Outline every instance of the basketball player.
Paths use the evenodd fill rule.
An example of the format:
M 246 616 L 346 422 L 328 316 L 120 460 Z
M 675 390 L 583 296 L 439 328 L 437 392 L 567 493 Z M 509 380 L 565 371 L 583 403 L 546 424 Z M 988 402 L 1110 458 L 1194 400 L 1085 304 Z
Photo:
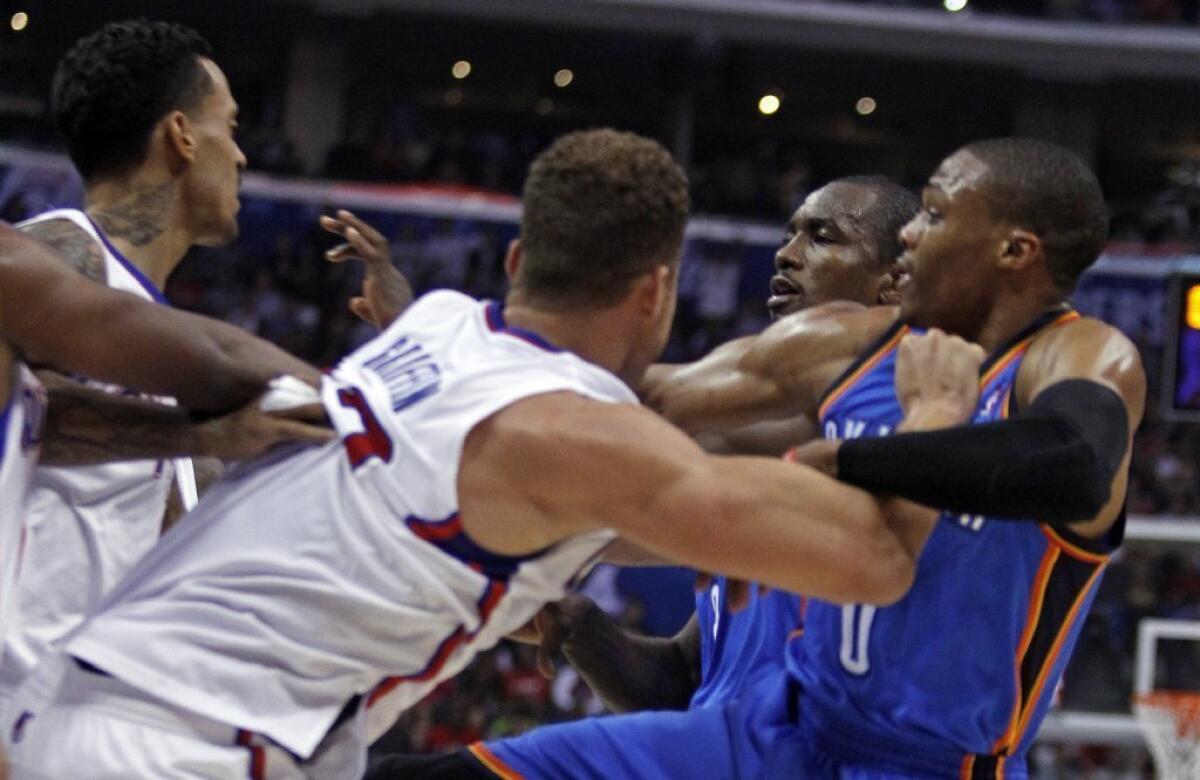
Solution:
M 1110 553 L 1121 541 L 1131 439 L 1144 411 L 1145 379 L 1136 348 L 1115 329 L 1072 312 L 1065 299 L 1103 247 L 1108 223 L 1098 181 L 1075 155 L 1051 144 L 1016 138 L 972 143 L 943 161 L 923 191 L 923 211 L 901 231 L 907 279 L 898 315 L 883 308 L 853 313 L 813 310 L 784 319 L 759 336 L 728 344 L 690 367 L 656 369 L 646 395 L 669 416 L 694 431 L 816 410 L 827 439 L 793 455 L 844 481 L 944 509 L 917 542 L 921 558 L 912 590 L 893 606 L 810 599 L 803 639 L 788 643 L 786 675 L 765 679 L 727 706 L 592 719 L 535 730 L 524 736 L 472 749 L 408 777 L 789 777 L 822 778 L 1027 777 L 1025 757 L 1064 669 Z M 973 424 L 941 431 L 895 434 L 907 392 L 897 372 L 907 332 L 937 326 L 987 347 Z M 849 365 L 841 351 L 853 333 L 874 340 Z
M 560 650 L 614 712 L 648 709 L 676 709 L 731 700 L 747 683 L 766 670 L 781 670 L 787 636 L 800 628 L 801 598 L 778 590 L 758 597 L 755 585 L 743 610 L 732 609 L 726 579 L 718 576 L 696 599 L 696 612 L 676 637 L 664 639 L 625 632 L 588 598 L 577 594 L 547 608 L 538 618 L 542 626 L 540 660 L 545 669 Z M 768 305 L 774 319 L 831 301 L 844 300 L 866 305 L 898 303 L 899 229 L 917 213 L 920 204 L 912 193 L 882 177 L 855 177 L 836 180 L 811 193 L 787 224 L 785 240 L 775 257 L 776 275 L 772 280 Z M 781 455 L 790 446 L 813 437 L 814 421 L 802 416 L 794 420 L 756 425 L 708 438 L 702 444 L 710 451 Z
M 370 707 L 397 714 L 565 591 L 570 580 L 620 532 L 660 555 L 836 600 L 887 603 L 902 597 L 915 566 L 906 517 L 887 517 L 867 494 L 780 459 L 707 457 L 687 437 L 635 403 L 632 389 L 665 343 L 673 312 L 687 198 L 686 178 L 660 145 L 630 134 L 601 130 L 565 135 L 534 161 L 525 185 L 520 238 L 505 257 L 513 287 L 505 303 L 480 303 L 448 290 L 427 295 L 326 377 L 321 394 L 342 441 L 284 452 L 245 464 L 213 488 L 171 534 L 155 547 L 19 690 L 8 731 L 16 771 L 53 778 L 85 765 L 95 777 L 137 777 L 356 776 L 366 768 L 362 724 Z M 946 347 L 940 353 L 962 382 L 915 390 L 908 416 L 939 424 L 965 418 L 975 399 L 974 373 L 981 355 Z M 348 762 L 338 749 L 340 734 L 358 747 Z
M 245 159 L 233 138 L 237 109 L 224 75 L 211 59 L 208 44 L 193 31 L 181 26 L 144 20 L 109 24 L 77 42 L 58 64 L 53 86 L 52 111 L 67 150 L 84 180 L 86 211 L 62 209 L 42 214 L 18 227 L 49 244 L 86 278 L 165 305 L 161 288 L 192 245 L 222 245 L 237 237 L 238 182 Z M 159 538 L 173 481 L 184 510 L 195 505 L 197 490 L 190 458 L 172 460 L 158 431 L 135 418 L 97 445 L 95 437 L 67 435 L 56 429 L 71 417 L 61 412 L 51 416 L 41 462 L 58 464 L 101 463 L 87 467 L 39 467 L 27 508 L 27 539 L 19 594 L 21 621 L 7 636 L 0 671 L 0 702 L 5 701 L 51 643 L 64 636 Z M 257 453 L 232 448 L 238 438 L 226 435 L 232 418 L 201 425 L 188 452 L 231 458 L 263 452 L 274 437 L 261 435 Z M 210 458 L 199 461 L 209 480 L 220 472 L 220 462 Z M 66 393 L 65 378 L 41 373 L 41 381 Z M 73 397 L 77 417 L 91 411 L 90 397 Z M 122 387 L 98 386 L 112 393 L 130 395 Z
M 0 428 L 4 436 L 0 450 L 0 538 L 3 585 L 0 589 L 0 628 L 11 609 L 22 530 L 23 503 L 42 436 L 47 394 L 26 365 L 45 365 L 177 396 L 186 408 L 165 407 L 97 394 L 96 414 L 125 414 L 134 408 L 154 420 L 164 438 L 187 438 L 189 427 L 187 410 L 222 411 L 241 405 L 263 391 L 272 377 L 290 372 L 315 386 L 319 377 L 315 370 L 271 345 L 230 326 L 197 316 L 138 302 L 131 296 L 90 284 L 68 269 L 46 246 L 0 224 Z M 309 426 L 292 427 L 301 439 Z M 75 394 L 83 397 L 90 392 L 83 388 Z

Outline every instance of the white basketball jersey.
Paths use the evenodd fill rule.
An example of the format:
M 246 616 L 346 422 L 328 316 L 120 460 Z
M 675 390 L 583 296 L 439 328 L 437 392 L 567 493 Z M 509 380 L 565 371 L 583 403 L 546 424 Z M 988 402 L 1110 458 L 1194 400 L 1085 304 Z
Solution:
M 338 718 L 363 700 L 393 699 L 389 710 L 398 713 L 533 616 L 541 605 L 564 595 L 567 585 L 614 537 L 609 530 L 580 535 L 525 557 L 494 555 L 475 544 L 459 523 L 456 485 L 463 440 L 479 422 L 524 397 L 566 390 L 603 402 L 637 402 L 633 392 L 614 375 L 528 333 L 505 326 L 502 308 L 445 290 L 424 296 L 387 330 L 343 361 L 322 384 L 323 402 L 341 438 L 325 446 L 283 449 L 232 471 L 106 598 L 92 620 L 64 643 L 67 651 L 160 700 L 268 737 L 301 757 L 308 757 Z
M 178 484 L 186 509 L 195 505 L 196 487 L 190 458 L 171 461 L 144 460 L 65 468 L 42 466 L 36 470 L 26 509 L 27 544 L 18 591 L 20 617 L 5 640 L 4 660 L 0 665 L 0 689 L 12 690 L 31 670 L 50 645 L 78 626 L 98 601 L 158 541 L 172 480 Z M 87 233 L 104 251 L 107 286 L 165 304 L 161 291 L 115 248 L 81 210 L 56 210 L 37 216 L 18 227 L 53 219 L 68 220 Z M 129 392 L 118 386 L 89 381 L 87 385 L 116 394 Z M 175 404 L 172 398 L 143 396 L 160 403 Z
M 37 460 L 46 406 L 46 393 L 34 375 L 21 363 L 15 361 L 9 383 L 7 404 L 0 410 L 0 635 L 7 631 L 16 608 L 16 586 L 22 565 L 23 550 L 26 541 L 25 524 L 25 500 Z

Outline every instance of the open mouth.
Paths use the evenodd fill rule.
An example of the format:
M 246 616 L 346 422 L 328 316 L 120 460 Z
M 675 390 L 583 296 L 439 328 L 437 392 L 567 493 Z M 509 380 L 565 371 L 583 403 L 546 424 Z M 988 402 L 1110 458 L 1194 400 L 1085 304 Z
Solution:
M 789 313 L 803 307 L 804 303 L 804 294 L 802 288 L 784 275 L 776 275 L 771 279 L 769 288 L 771 294 L 767 304 L 770 311 L 776 314 Z

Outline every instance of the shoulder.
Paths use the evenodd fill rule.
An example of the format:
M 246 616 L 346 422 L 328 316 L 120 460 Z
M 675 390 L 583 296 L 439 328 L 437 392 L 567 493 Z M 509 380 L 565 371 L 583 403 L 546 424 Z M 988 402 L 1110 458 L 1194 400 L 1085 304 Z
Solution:
M 899 311 L 893 307 L 867 307 L 852 303 L 838 302 L 812 308 L 781 319 L 758 336 L 747 352 L 746 359 L 761 368 L 771 365 L 771 371 L 785 378 L 832 361 L 852 360 L 867 348 L 897 321 Z
M 1051 373 L 1058 369 L 1093 367 L 1097 371 L 1121 374 L 1143 374 L 1140 352 L 1136 345 L 1120 330 L 1102 321 L 1089 317 L 1082 317 L 1076 320 L 1049 330 L 1038 336 L 1031 345 L 1027 359 L 1041 365 L 1042 370 Z
M 19 226 L 20 231 L 39 240 L 52 248 L 67 263 L 86 277 L 100 283 L 106 283 L 107 278 L 104 249 L 89 233 L 69 218 L 58 217 L 29 223 Z
M 1030 399 L 1049 385 L 1068 379 L 1087 379 L 1107 385 L 1118 393 L 1139 418 L 1146 391 L 1146 378 L 1139 350 L 1129 338 L 1115 327 L 1094 318 L 1083 317 L 1047 331 L 1037 337 L 1031 345 L 1022 367 L 1020 379 L 1026 398 Z

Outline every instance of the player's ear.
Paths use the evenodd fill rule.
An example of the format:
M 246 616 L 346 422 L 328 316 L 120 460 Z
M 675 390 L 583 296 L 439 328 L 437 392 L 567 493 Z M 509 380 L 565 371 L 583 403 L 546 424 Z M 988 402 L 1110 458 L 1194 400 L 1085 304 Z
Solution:
M 515 280 L 522 258 L 522 246 L 519 238 L 514 238 L 510 242 L 506 251 L 504 262 L 504 267 L 507 278 L 511 281 Z
M 1040 238 L 1033 232 L 1021 229 L 1014 229 L 1005 237 L 1000 256 L 1000 268 L 1017 271 L 1026 269 L 1041 255 L 1042 247 Z
M 667 264 L 659 264 L 641 277 L 637 283 L 639 309 L 646 315 L 652 319 L 657 319 L 666 306 L 670 305 L 672 298 L 675 294 L 675 269 Z
M 190 164 L 195 158 L 197 146 L 197 142 L 191 121 L 183 111 L 176 110 L 171 112 L 161 121 L 166 147 L 170 154 L 170 161 L 174 169 L 178 163 Z

